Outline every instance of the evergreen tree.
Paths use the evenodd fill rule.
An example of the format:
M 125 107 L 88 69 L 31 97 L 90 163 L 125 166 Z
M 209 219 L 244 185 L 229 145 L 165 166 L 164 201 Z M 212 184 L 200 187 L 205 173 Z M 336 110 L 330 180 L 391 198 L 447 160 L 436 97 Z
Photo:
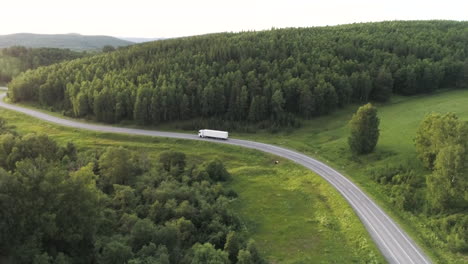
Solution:
M 350 122 L 350 129 L 351 134 L 348 139 L 348 143 L 352 152 L 358 154 L 365 154 L 369 153 L 373 151 L 377 143 L 379 136 L 379 119 L 377 116 L 377 109 L 369 103 L 365 105 L 360 107 L 357 111 L 353 116 Z
M 228 258 L 228 254 L 227 253 L 220 250 L 217 250 L 209 243 L 202 244 L 204 245 L 198 244 L 194 245 L 193 248 L 194 255 L 191 261 L 190 260 L 190 264 L 229 264 L 230 262 Z
M 314 91 L 315 98 L 316 112 L 317 113 L 321 115 L 329 112 L 335 108 L 337 104 L 337 98 L 335 90 L 333 86 L 329 83 L 323 80 L 320 80 L 317 86 Z
M 188 96 L 185 94 L 184 94 L 180 103 L 180 119 L 184 120 L 190 118 L 190 109 Z
M 237 257 L 239 253 L 240 247 L 240 240 L 237 233 L 233 231 L 229 232 L 226 238 L 226 242 L 224 248 L 224 249 L 228 254 L 229 258 L 233 264 L 237 262 Z
M 146 86 L 140 86 L 138 89 L 133 114 L 134 112 L 134 118 L 138 123 L 143 124 L 148 124 L 151 122 L 152 118 L 152 114 L 153 114 L 151 110 L 152 109 L 151 105 L 152 101 L 152 92 L 149 87 L 145 85 Z
M 272 111 L 273 119 L 276 120 L 280 120 L 284 113 L 284 106 L 285 102 L 282 91 L 279 89 L 273 93 L 271 101 L 272 107 Z
M 240 117 L 242 120 L 247 118 L 249 111 L 249 94 L 246 86 L 244 86 L 241 88 L 240 99 L 240 103 L 239 101 L 240 109 Z
M 310 118 L 312 115 L 315 109 L 315 102 L 309 87 L 303 86 L 300 91 L 299 102 L 299 110 L 301 115 L 305 118 Z
M 393 85 L 393 79 L 391 73 L 387 68 L 383 67 L 382 67 L 379 72 L 375 80 L 374 87 L 372 91 L 372 99 L 382 102 L 388 101 L 392 93 Z

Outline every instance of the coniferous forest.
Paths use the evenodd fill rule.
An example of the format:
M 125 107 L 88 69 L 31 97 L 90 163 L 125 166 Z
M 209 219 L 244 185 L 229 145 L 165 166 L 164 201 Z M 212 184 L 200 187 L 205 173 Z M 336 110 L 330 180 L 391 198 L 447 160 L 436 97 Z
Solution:
M 392 94 L 410 95 L 433 92 L 439 89 L 468 87 L 468 23 L 449 21 L 401 21 L 344 25 L 329 27 L 276 29 L 258 32 L 224 33 L 166 40 L 132 46 L 108 53 L 74 60 L 26 72 L 9 83 L 9 96 L 14 101 L 31 101 L 73 117 L 85 117 L 108 123 L 131 120 L 144 125 L 156 125 L 163 122 L 199 118 L 203 119 L 222 120 L 223 127 L 233 127 L 240 122 L 262 123 L 264 127 L 279 126 L 294 126 L 298 124 L 297 118 L 309 118 L 326 114 L 351 103 L 364 103 L 370 101 L 386 102 Z
M 21 73 L 29 69 L 34 69 L 41 66 L 45 66 L 64 61 L 83 57 L 90 54 L 86 52 L 82 52 L 72 51 L 68 49 L 48 48 L 28 48 L 21 46 L 13 46 L 8 48 L 4 48 L 0 50 L 0 83 L 8 83 L 15 77 Z

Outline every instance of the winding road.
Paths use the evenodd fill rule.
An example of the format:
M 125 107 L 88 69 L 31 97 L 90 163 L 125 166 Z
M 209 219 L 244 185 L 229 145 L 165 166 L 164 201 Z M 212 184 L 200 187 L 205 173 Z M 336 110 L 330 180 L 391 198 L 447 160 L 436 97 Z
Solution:
M 64 119 L 26 108 L 6 103 L 3 100 L 6 94 L 0 94 L 0 107 L 22 113 L 49 122 L 64 126 L 101 132 L 128 134 L 145 136 L 162 137 L 204 141 L 234 145 L 258 150 L 280 156 L 302 165 L 318 174 L 326 180 L 339 191 L 350 204 L 357 214 L 363 223 L 380 250 L 389 263 L 402 264 L 427 264 L 432 262 L 408 235 L 371 199 L 352 182 L 347 178 L 332 168 L 319 161 L 300 153 L 284 148 L 268 144 L 236 139 L 230 139 L 226 141 L 209 139 L 203 139 L 194 134 L 188 134 L 156 131 L 90 124 Z

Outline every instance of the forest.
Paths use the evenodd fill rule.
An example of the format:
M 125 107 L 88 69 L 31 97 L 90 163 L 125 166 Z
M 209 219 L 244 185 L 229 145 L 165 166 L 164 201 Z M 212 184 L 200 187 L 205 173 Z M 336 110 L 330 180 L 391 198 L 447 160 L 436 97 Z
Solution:
M 166 264 L 171 263 L 265 263 L 256 248 L 255 243 L 241 232 L 241 222 L 227 204 L 238 195 L 233 191 L 224 187 L 223 182 L 230 180 L 230 174 L 218 159 L 201 164 L 187 164 L 185 153 L 169 151 L 159 153 L 159 158 L 151 159 L 144 153 L 120 147 L 109 147 L 105 149 L 78 149 L 71 143 L 61 146 L 45 134 L 33 134 L 19 135 L 0 117 L 0 210 L 2 214 L 0 221 L 0 263 L 52 263 L 56 264 L 77 263 L 129 263 L 133 264 L 154 263 Z
M 23 101 L 36 102 L 46 108 L 62 112 L 68 116 L 89 118 L 108 123 L 131 120 L 144 125 L 156 125 L 163 122 L 198 118 L 221 121 L 218 126 L 235 127 L 240 122 L 251 122 L 265 127 L 278 126 L 296 126 L 300 117 L 305 119 L 326 114 L 351 103 L 364 103 L 370 101 L 386 102 L 392 94 L 409 95 L 434 92 L 439 89 L 464 88 L 468 86 L 468 22 L 442 21 L 392 21 L 386 22 L 355 24 L 327 27 L 277 29 L 257 32 L 223 33 L 173 39 L 135 45 L 100 55 L 73 60 L 27 72 L 14 79 L 9 85 L 9 96 L 14 102 Z
M 0 49 L 0 83 L 7 83 L 22 72 L 42 66 L 46 66 L 64 61 L 80 58 L 88 55 L 90 53 L 73 51 L 68 49 L 48 48 L 28 48 L 21 46 L 13 46 L 11 47 Z

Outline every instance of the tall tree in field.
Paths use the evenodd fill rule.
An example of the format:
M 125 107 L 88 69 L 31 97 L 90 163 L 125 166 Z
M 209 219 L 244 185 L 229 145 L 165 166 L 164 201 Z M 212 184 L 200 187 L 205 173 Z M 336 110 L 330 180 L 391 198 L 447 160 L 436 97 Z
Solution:
M 350 122 L 351 131 L 351 135 L 348 139 L 348 143 L 352 152 L 358 154 L 366 154 L 371 152 L 375 149 L 379 136 L 379 123 L 380 121 L 377 115 L 377 109 L 369 103 L 360 107 L 358 110 L 353 116 Z

